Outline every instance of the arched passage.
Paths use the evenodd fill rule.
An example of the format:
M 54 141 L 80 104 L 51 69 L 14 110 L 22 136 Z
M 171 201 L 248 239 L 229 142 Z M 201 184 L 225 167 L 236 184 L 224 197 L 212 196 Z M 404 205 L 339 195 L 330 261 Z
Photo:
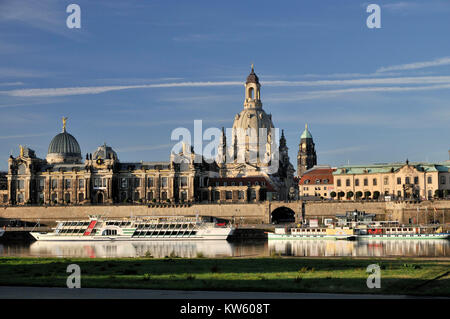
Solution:
M 277 207 L 271 214 L 271 219 L 272 223 L 278 224 L 279 223 L 288 223 L 295 222 L 295 212 L 291 209 L 287 207 Z

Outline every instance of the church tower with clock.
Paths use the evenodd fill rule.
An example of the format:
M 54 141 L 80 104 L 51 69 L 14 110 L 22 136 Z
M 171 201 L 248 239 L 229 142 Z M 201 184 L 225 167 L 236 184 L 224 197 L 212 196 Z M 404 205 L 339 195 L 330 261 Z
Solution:
M 305 123 L 305 129 L 301 135 L 300 140 L 299 149 L 297 159 L 297 171 L 298 177 L 301 177 L 304 173 L 306 171 L 316 165 L 317 165 L 317 158 L 315 149 L 315 145 L 313 141 L 313 138 L 311 134 L 308 129 L 308 125 Z

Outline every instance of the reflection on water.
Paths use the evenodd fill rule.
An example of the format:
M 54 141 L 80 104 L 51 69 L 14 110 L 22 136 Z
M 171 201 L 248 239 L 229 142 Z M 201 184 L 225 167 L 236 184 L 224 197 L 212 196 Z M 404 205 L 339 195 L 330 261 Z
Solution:
M 344 241 L 339 240 L 335 241 L 329 240 L 291 240 L 269 241 L 269 252 L 279 253 L 283 255 L 294 256 L 310 256 L 314 257 L 331 256 L 376 257 L 400 256 L 409 257 L 450 257 L 450 242 L 447 240 L 398 240 Z
M 144 256 L 148 253 L 155 258 L 162 258 L 167 256 L 190 257 L 195 257 L 201 254 L 206 257 L 225 257 L 234 256 L 238 257 L 247 256 L 263 256 L 267 250 L 267 242 L 262 241 L 244 244 L 240 243 L 230 243 L 226 241 L 134 241 L 127 242 L 125 241 L 118 242 L 114 241 L 108 242 L 51 242 L 37 241 L 30 244 L 0 244 L 0 256 L 19 256 L 42 257 L 87 257 L 91 258 L 102 257 L 135 257 Z
M 154 257 L 164 257 L 172 255 L 182 257 L 195 257 L 201 254 L 207 257 L 226 257 L 231 256 L 242 257 L 269 256 L 274 253 L 289 256 L 309 256 L 313 257 L 330 256 L 351 256 L 358 257 L 371 256 L 375 257 L 394 256 L 421 257 L 450 257 L 450 240 L 415 240 L 365 241 L 299 240 L 277 240 L 275 241 L 256 241 L 238 242 L 216 241 L 179 241 L 153 242 L 149 241 L 119 242 L 98 242 L 94 243 L 78 242 L 45 242 L 39 241 L 28 244 L 16 244 L 6 243 L 0 244 L 0 256 L 60 257 L 133 257 L 144 256 L 148 252 Z

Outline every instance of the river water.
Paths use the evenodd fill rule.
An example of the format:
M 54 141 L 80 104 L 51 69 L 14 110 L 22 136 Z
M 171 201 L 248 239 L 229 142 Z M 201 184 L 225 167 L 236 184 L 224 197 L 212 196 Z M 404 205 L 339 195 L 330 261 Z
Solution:
M 115 257 L 138 257 L 150 254 L 155 258 L 168 256 L 189 257 L 197 257 L 201 255 L 208 257 L 246 257 L 269 256 L 276 254 L 283 256 L 324 257 L 328 256 L 379 257 L 450 257 L 450 240 L 398 240 L 344 241 L 322 240 L 277 240 L 273 241 L 261 240 L 259 241 L 233 242 L 221 241 L 178 241 L 154 242 L 150 241 L 128 242 L 98 242 L 94 243 L 80 242 L 48 242 L 38 241 L 30 243 L 0 243 L 0 256 L 39 257 L 88 257 L 92 258 Z

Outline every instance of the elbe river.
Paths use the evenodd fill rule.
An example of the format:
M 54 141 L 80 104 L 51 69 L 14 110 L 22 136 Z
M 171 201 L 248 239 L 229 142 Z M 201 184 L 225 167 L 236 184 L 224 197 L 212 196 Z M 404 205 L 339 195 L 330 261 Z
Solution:
M 167 256 L 188 257 L 259 257 L 277 255 L 285 256 L 318 257 L 441 257 L 450 257 L 450 240 L 381 240 L 359 241 L 309 240 L 266 240 L 238 242 L 230 242 L 224 241 L 169 241 L 161 242 L 157 241 L 101 242 L 50 242 L 38 241 L 30 243 L 0 243 L 0 256 L 35 257 L 86 257 L 93 258 L 116 257 L 141 257 L 150 255 L 156 258 L 162 258 Z

